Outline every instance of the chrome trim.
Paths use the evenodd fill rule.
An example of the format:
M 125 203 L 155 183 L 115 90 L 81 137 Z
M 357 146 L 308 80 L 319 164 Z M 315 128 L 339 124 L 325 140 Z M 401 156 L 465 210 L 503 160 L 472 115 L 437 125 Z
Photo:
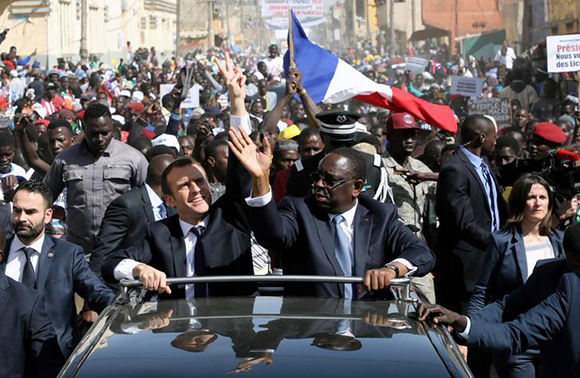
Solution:
M 331 283 L 343 283 L 360 284 L 364 282 L 364 278 L 360 277 L 330 276 L 288 275 L 279 276 L 275 275 L 261 276 L 249 275 L 247 276 L 215 276 L 193 277 L 169 278 L 166 280 L 167 284 L 186 284 L 207 283 L 240 282 L 258 282 L 269 283 L 273 282 L 277 283 L 294 282 Z M 390 285 L 391 291 L 396 299 L 413 302 L 418 301 L 410 296 L 410 278 L 404 277 L 392 279 Z M 142 287 L 142 283 L 138 280 L 121 280 L 120 283 L 123 300 L 128 301 L 129 297 L 128 289 Z

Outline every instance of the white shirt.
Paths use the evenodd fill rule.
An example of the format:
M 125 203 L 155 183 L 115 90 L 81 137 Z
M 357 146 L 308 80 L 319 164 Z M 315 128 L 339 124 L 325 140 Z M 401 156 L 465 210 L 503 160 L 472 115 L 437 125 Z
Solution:
M 328 214 L 330 220 L 331 219 L 338 215 L 342 215 L 345 219 L 345 221 L 340 223 L 340 226 L 345 233 L 349 242 L 349 252 L 354 263 L 354 224 L 354 218 L 358 204 L 358 200 L 352 208 L 341 214 Z M 248 206 L 253 207 L 261 207 L 266 205 L 272 201 L 272 190 L 270 189 L 268 193 L 259 197 L 249 197 L 245 199 Z M 391 262 L 398 262 L 404 265 L 408 270 L 407 276 L 410 276 L 418 269 L 407 260 L 402 258 L 397 258 Z
M 526 280 L 531 275 L 538 261 L 548 259 L 554 258 L 555 256 L 551 242 L 550 243 L 549 239 L 545 242 L 536 244 L 528 246 L 525 246 L 525 250 L 527 267 L 527 275 Z
M 38 264 L 44 241 L 44 232 L 35 242 L 30 245 L 26 245 L 17 237 L 13 238 L 8 255 L 5 274 L 16 281 L 22 282 L 22 278 L 24 267 L 26 263 L 26 259 L 25 252 L 21 249 L 25 247 L 34 249 L 37 253 L 33 253 L 30 258 L 31 263 L 36 274 L 38 271 Z
M 512 47 L 507 47 L 506 51 L 506 55 L 504 57 L 501 53 L 501 48 L 496 52 L 495 59 L 493 59 L 501 65 L 505 65 L 508 70 L 512 69 L 513 65 L 513 62 L 516 58 L 515 52 Z
M 283 61 L 282 57 L 278 56 L 274 58 L 268 58 L 264 60 L 268 70 L 268 73 L 274 76 L 280 75 L 283 71 Z
M 155 220 L 156 221 L 162 220 L 162 219 L 166 218 L 167 214 L 167 210 L 161 198 L 157 194 L 149 185 L 145 183 L 145 185 L 151 204 Z M 160 208 L 161 204 L 164 209 L 165 213 L 163 215 Z

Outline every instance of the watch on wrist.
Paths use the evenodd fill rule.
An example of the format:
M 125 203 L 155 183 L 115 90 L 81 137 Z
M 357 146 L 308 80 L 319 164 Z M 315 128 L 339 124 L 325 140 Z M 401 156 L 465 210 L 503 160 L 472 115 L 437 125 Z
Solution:
M 391 262 L 392 263 L 388 263 L 383 267 L 393 270 L 395 273 L 395 278 L 399 278 L 399 274 L 400 274 L 399 268 L 396 264 Z

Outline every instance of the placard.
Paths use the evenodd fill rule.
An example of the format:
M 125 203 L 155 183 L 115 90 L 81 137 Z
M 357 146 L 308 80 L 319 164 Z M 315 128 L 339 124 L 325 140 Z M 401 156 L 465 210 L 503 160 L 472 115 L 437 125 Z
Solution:
M 580 34 L 573 35 L 560 35 L 547 37 L 547 48 L 548 72 L 554 73 L 561 72 L 569 72 L 580 71 Z
M 175 85 L 176 84 L 161 84 L 160 86 L 159 93 L 160 99 L 163 99 L 164 96 L 172 91 Z
M 187 108 L 195 108 L 199 107 L 199 96 L 200 90 L 202 87 L 198 84 L 194 84 L 190 89 L 187 98 L 181 102 L 180 107 L 180 109 Z
M 474 78 L 459 76 L 453 76 L 452 81 L 451 94 L 459 95 L 471 97 L 478 97 L 481 95 L 483 86 L 483 79 L 479 78 Z
M 427 67 L 428 61 L 428 60 L 422 58 L 414 57 L 408 57 L 406 60 L 406 70 L 409 70 L 411 74 L 415 74 L 413 75 L 419 74 L 424 72 L 426 67 Z
M 482 97 L 480 98 L 470 98 L 468 101 L 468 112 L 470 115 L 475 114 L 492 116 L 495 120 L 499 129 L 511 126 L 511 105 L 509 99 L 499 98 L 490 98 Z

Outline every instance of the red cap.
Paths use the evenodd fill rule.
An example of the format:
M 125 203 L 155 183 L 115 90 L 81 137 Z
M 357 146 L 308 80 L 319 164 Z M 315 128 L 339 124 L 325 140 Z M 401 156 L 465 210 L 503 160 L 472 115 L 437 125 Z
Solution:
M 34 125 L 44 124 L 44 125 L 48 127 L 48 126 L 50 123 L 51 122 L 45 119 L 41 118 L 39 119 L 38 120 L 34 122 Z
M 413 116 L 407 113 L 395 113 L 388 118 L 386 122 L 387 134 L 389 134 L 396 130 L 409 129 L 421 129 L 416 126 L 415 120 Z
M 84 109 L 80 111 L 77 114 L 77 118 L 78 120 L 82 120 L 84 117 L 85 110 Z
M 144 107 L 143 103 L 139 102 L 135 102 L 133 103 L 129 103 L 131 104 L 127 105 L 127 108 L 133 111 L 134 113 L 139 114 L 143 112 L 144 111 Z
M 146 137 L 151 140 L 156 138 L 156 135 L 154 131 L 153 130 L 149 130 L 145 128 L 145 129 L 142 130 L 142 136 Z
M 532 134 L 554 144 L 562 144 L 566 142 L 567 138 L 565 134 L 561 128 L 554 124 L 547 122 L 541 122 L 536 125 Z

